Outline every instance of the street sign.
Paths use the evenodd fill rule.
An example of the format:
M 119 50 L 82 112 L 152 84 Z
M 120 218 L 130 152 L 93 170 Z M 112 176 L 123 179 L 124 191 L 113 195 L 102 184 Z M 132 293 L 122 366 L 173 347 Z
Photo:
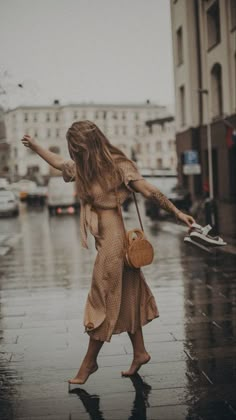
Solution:
M 199 162 L 198 151 L 194 150 L 186 150 L 188 151 L 184 151 L 184 164 L 190 165 L 193 164 L 198 164 Z
M 201 167 L 199 163 L 199 159 L 198 152 L 197 150 L 188 150 L 184 151 L 184 156 L 183 173 L 186 175 L 196 175 L 201 173 Z
M 201 168 L 200 164 L 196 163 L 197 164 L 184 164 L 183 167 L 183 173 L 186 175 L 196 175 L 201 173 Z

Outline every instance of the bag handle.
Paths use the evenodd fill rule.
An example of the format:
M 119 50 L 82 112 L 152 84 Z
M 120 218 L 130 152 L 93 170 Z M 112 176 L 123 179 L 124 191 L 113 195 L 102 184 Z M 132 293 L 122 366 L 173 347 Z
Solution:
M 142 223 L 141 216 L 139 210 L 136 196 L 134 192 L 132 192 L 137 212 L 139 220 L 140 226 L 142 231 L 144 231 L 143 225 Z M 123 219 L 121 207 L 120 201 L 118 195 L 117 191 L 115 188 L 115 193 L 118 207 L 119 213 L 121 217 L 123 222 L 124 230 L 125 230 L 124 220 Z
M 133 196 L 137 212 L 139 220 L 139 221 L 142 231 L 144 231 L 144 230 L 142 222 L 141 217 L 139 210 L 136 196 L 134 192 L 133 191 Z
M 134 233 L 136 237 L 140 239 L 144 239 L 145 238 L 145 234 L 144 234 L 143 230 L 137 229 L 132 229 L 134 230 L 129 230 L 127 233 L 127 240 L 129 244 L 131 244 L 134 238 Z

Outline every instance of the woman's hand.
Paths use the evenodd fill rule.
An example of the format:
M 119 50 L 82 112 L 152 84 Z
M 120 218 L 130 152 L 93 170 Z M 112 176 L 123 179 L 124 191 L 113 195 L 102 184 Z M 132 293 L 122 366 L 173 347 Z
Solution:
M 35 140 L 35 139 L 28 135 L 24 135 L 22 139 L 21 138 L 22 143 L 24 146 L 29 148 L 33 150 L 35 150 L 37 144 Z
M 24 146 L 31 149 L 53 167 L 62 171 L 64 164 L 65 160 L 64 157 L 57 154 L 43 147 L 38 143 L 35 140 L 35 139 L 28 135 L 24 135 L 21 141 Z
M 186 223 L 190 228 L 193 223 L 196 223 L 193 217 L 182 212 L 183 211 L 178 211 L 177 215 L 176 216 L 179 220 L 185 223 Z

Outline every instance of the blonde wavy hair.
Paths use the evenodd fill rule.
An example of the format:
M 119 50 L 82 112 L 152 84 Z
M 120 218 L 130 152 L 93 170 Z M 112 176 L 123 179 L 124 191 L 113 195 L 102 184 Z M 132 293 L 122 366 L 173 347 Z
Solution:
M 123 152 L 118 148 L 111 144 L 102 131 L 98 127 L 96 124 L 88 120 L 74 122 L 68 130 L 66 135 L 70 157 L 75 161 L 76 167 L 76 177 L 78 193 L 81 199 L 88 200 L 90 197 L 90 190 L 92 182 L 96 180 L 101 186 L 103 188 L 107 190 L 113 186 L 117 185 L 119 181 L 122 182 L 122 174 L 116 163 L 120 161 L 129 160 Z

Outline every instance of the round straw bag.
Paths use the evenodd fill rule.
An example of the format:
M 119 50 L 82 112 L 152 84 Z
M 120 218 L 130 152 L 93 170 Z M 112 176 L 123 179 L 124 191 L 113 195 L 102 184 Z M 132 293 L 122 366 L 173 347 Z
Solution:
M 146 238 L 143 230 L 137 229 L 132 229 L 134 230 L 127 231 L 126 234 L 127 241 L 126 241 L 125 264 L 132 268 L 139 268 L 143 266 L 151 264 L 153 260 L 154 255 L 154 251 L 152 246 L 150 242 Z

